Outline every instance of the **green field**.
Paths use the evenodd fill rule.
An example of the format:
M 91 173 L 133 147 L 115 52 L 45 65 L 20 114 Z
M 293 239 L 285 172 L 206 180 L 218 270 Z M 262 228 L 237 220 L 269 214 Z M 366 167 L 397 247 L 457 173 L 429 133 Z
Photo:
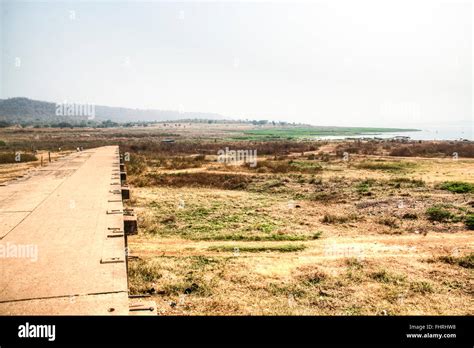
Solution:
M 385 128 L 352 127 L 296 127 L 292 128 L 269 128 L 243 131 L 244 135 L 231 138 L 237 140 L 279 140 L 277 139 L 287 140 L 301 138 L 311 138 L 321 136 L 346 136 L 375 135 L 381 133 L 397 132 L 418 131 L 417 129 Z

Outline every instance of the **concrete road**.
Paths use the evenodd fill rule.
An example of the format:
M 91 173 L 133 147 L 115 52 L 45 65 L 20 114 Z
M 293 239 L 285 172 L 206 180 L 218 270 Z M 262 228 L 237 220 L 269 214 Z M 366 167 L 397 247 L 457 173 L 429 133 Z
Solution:
M 0 315 L 33 314 L 128 314 L 128 306 L 125 240 L 123 236 L 110 237 L 119 231 L 123 231 L 123 206 L 120 193 L 119 158 L 117 146 L 108 146 L 75 153 L 34 171 L 24 178 L 0 187 Z

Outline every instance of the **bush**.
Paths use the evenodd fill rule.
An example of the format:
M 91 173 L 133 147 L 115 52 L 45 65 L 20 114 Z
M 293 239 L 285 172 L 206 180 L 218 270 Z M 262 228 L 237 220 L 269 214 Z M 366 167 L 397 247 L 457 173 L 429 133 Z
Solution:
M 426 213 L 428 217 L 428 220 L 433 221 L 443 222 L 450 221 L 455 217 L 451 212 L 439 206 L 434 206 L 427 209 Z
M 19 156 L 20 161 L 15 160 L 17 159 L 15 153 L 3 153 L 1 154 L 0 155 L 0 164 L 13 163 L 20 163 L 27 162 L 36 161 L 37 159 L 34 155 L 30 154 L 21 153 L 20 158 Z
M 373 179 L 367 179 L 361 182 L 356 185 L 356 189 L 358 193 L 367 193 L 375 182 L 375 180 Z
M 126 165 L 128 173 L 132 175 L 136 175 L 144 173 L 146 169 L 146 162 L 144 157 L 133 153 L 133 154 L 130 155 L 130 161 L 126 162 Z
M 406 213 L 401 217 L 404 219 L 409 219 L 414 220 L 418 219 L 418 215 L 415 213 Z
M 474 184 L 472 184 L 464 182 L 459 182 L 456 181 L 452 182 L 445 182 L 440 185 L 440 189 L 447 190 L 454 193 L 467 193 L 474 192 Z
M 469 214 L 466 216 L 465 223 L 466 227 L 470 230 L 474 230 L 474 214 Z
M 396 147 L 390 150 L 389 156 L 398 156 L 407 157 L 412 156 L 435 157 L 442 157 L 446 156 L 451 157 L 455 152 L 461 157 L 474 157 L 474 143 L 448 142 L 444 141 L 442 142 L 424 142 L 416 144 L 409 144 Z

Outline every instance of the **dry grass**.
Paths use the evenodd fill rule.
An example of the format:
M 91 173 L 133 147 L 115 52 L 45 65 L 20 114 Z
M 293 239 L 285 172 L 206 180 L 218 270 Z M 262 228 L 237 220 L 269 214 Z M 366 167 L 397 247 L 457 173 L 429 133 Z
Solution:
M 408 144 L 402 144 L 395 142 L 377 142 L 356 141 L 339 144 L 336 148 L 336 152 L 339 158 L 345 152 L 350 154 L 373 155 L 385 155 L 397 157 L 445 157 L 452 158 L 455 152 L 459 157 L 470 158 L 474 158 L 474 145 L 472 142 L 444 141 L 435 141 L 423 142 L 413 141 Z
M 472 278 L 469 274 L 472 260 L 473 239 L 463 220 L 472 212 L 472 196 L 452 193 L 438 187 L 444 181 L 471 181 L 464 168 L 473 166 L 473 162 L 442 160 L 418 162 L 358 157 L 347 163 L 333 159 L 326 162 L 313 157 L 292 154 L 292 162 L 316 162 L 320 167 L 317 173 L 289 170 L 291 164 L 287 158 L 265 158 L 257 168 L 242 166 L 228 168 L 217 165 L 209 159 L 194 171 L 178 173 L 173 170 L 156 169 L 160 178 L 133 190 L 136 198 L 133 204 L 139 215 L 142 233 L 130 241 L 131 251 L 142 259 L 132 262 L 132 268 L 142 269 L 146 279 L 137 275 L 130 279 L 136 293 L 145 292 L 152 294 L 162 314 L 275 315 L 408 315 L 473 314 L 474 306 L 467 305 L 472 294 Z M 430 220 L 427 209 L 441 204 L 459 218 L 439 221 Z M 154 268 L 159 276 L 151 276 L 148 267 Z M 462 253 L 455 258 L 448 257 L 452 252 Z M 447 177 L 445 170 L 460 175 Z
M 281 141 L 277 142 L 228 141 L 233 125 L 199 125 L 170 128 L 159 126 L 146 129 L 0 130 L 0 138 L 6 142 L 1 151 L 44 149 L 73 149 L 78 146 L 90 147 L 107 144 L 120 144 L 122 151 L 131 153 L 130 161 L 126 163 L 132 190 L 131 205 L 139 215 L 139 234 L 128 239 L 133 258 L 129 263 L 130 291 L 134 294 L 150 294 L 157 304 L 160 314 L 182 315 L 474 315 L 472 276 L 472 259 L 474 244 L 472 233 L 473 192 L 465 189 L 474 183 L 474 161 L 470 159 L 473 145 L 460 143 L 397 143 Z M 230 166 L 216 162 L 216 153 L 227 146 L 236 149 L 256 149 L 259 155 L 257 168 L 242 165 Z M 0 164 L 0 181 L 9 175 L 15 175 L 38 163 Z M 439 211 L 428 213 L 433 206 L 446 210 L 450 215 L 433 218 Z M 177 141 L 171 145 L 160 141 L 171 136 Z M 459 154 L 460 160 L 452 160 L 452 151 Z M 347 162 L 343 158 L 343 152 L 351 153 Z

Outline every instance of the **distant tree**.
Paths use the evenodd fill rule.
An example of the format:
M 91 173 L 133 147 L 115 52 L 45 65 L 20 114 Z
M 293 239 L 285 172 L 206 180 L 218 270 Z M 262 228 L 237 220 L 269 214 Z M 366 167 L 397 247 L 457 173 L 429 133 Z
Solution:
M 119 124 L 115 122 L 114 122 L 109 119 L 110 120 L 103 121 L 100 126 L 100 127 L 104 128 L 117 127 Z

